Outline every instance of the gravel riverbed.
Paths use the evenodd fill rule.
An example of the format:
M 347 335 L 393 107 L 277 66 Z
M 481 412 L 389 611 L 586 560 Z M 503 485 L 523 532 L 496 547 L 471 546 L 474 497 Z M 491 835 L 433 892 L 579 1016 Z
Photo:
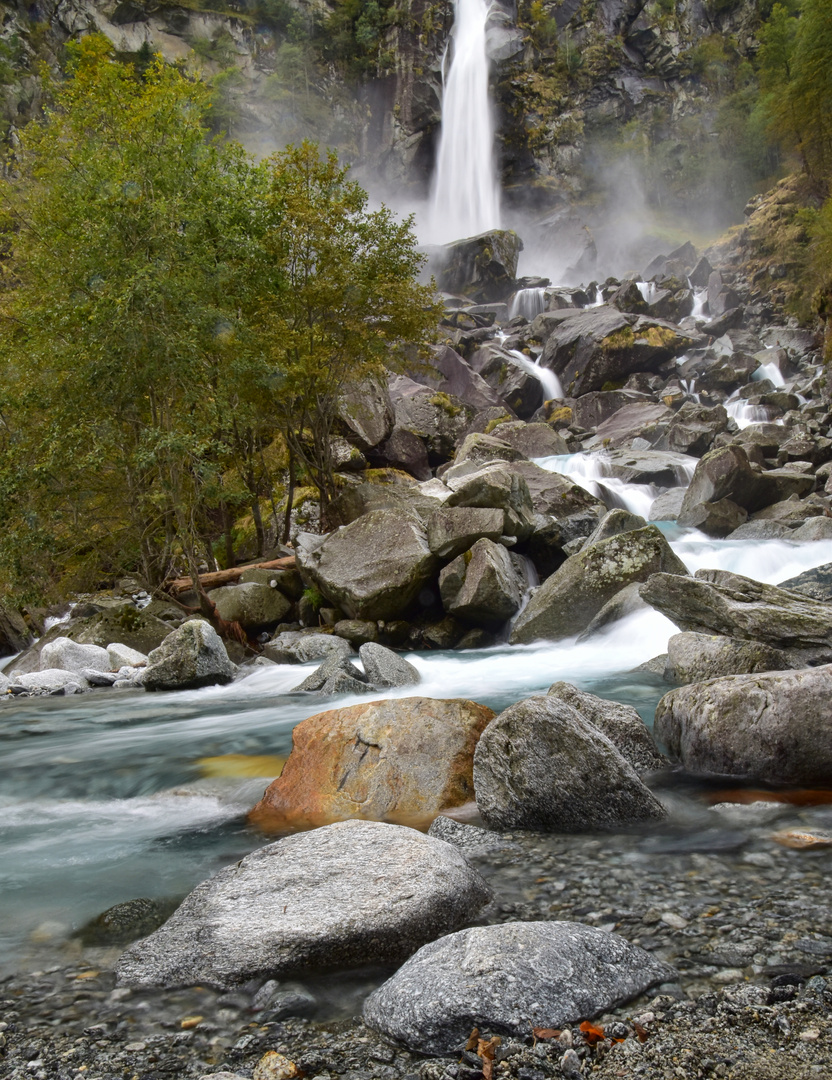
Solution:
M 796 851 L 775 841 L 772 835 L 797 828 L 823 834 L 832 824 L 832 808 L 756 804 L 711 810 L 679 792 L 669 795 L 672 823 L 660 833 L 570 837 L 519 833 L 492 834 L 487 845 L 466 852 L 494 888 L 495 899 L 482 922 L 543 919 L 574 920 L 612 930 L 677 967 L 678 978 L 592 1022 L 605 1037 L 575 1027 L 555 1036 L 502 1039 L 491 1066 L 492 1076 L 528 1080 L 565 1076 L 694 1078 L 711 1076 L 753 1080 L 832 1077 L 832 846 Z M 31 945 L 27 970 L 5 975 L 0 982 L 0 1075 L 18 1080 L 147 1080 L 226 1073 L 263 1080 L 292 1076 L 358 1080 L 477 1080 L 488 1067 L 471 1048 L 444 1059 L 426 1059 L 389 1045 L 360 1022 L 361 1001 L 389 972 L 338 973 L 263 987 L 262 980 L 222 994 L 206 988 L 142 992 L 116 986 L 111 969 L 120 949 L 84 946 L 76 940 Z

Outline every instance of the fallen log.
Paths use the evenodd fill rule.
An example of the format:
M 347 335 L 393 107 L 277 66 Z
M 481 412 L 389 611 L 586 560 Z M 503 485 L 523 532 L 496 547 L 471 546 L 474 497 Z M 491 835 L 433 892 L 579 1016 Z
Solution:
M 198 582 L 201 589 L 207 591 L 236 581 L 246 571 L 250 569 L 263 569 L 286 570 L 293 569 L 297 566 L 295 556 L 288 556 L 274 560 L 249 564 L 228 569 L 199 575 Z M 194 588 L 194 583 L 192 577 L 184 577 L 166 581 L 162 586 L 163 591 L 175 597 Z

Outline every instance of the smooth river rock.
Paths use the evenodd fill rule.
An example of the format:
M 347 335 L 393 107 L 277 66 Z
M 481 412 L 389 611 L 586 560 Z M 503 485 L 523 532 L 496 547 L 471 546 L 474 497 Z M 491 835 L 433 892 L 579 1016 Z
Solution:
M 462 930 L 424 946 L 364 1003 L 364 1022 L 370 1027 L 417 1052 L 435 1055 L 450 1054 L 464 1044 L 475 1027 L 490 1034 L 530 1037 L 534 1027 L 559 1029 L 596 1015 L 643 992 L 652 985 L 677 978 L 676 970 L 619 936 L 577 922 L 512 922 Z
M 425 527 L 417 516 L 394 510 L 375 510 L 365 514 L 350 524 L 328 535 L 321 544 L 313 548 L 297 548 L 298 566 L 329 600 L 338 605 L 350 618 L 371 620 L 401 618 L 433 575 L 437 562 L 429 547 Z
M 488 707 L 469 701 L 412 697 L 368 702 L 320 713 L 301 722 L 292 730 L 293 748 L 281 775 L 268 788 L 250 816 L 254 822 L 270 829 L 293 825 L 313 825 L 350 818 L 390 820 L 416 824 L 428 823 L 442 810 L 473 800 L 473 753 L 481 733 L 495 714 Z
M 190 620 L 169 634 L 162 644 L 149 654 L 142 681 L 146 690 L 150 691 L 195 688 L 231 682 L 237 669 L 229 658 L 222 640 L 210 624 L 203 620 Z
M 359 656 L 364 667 L 364 671 L 370 684 L 377 688 L 391 688 L 418 684 L 422 680 L 419 671 L 410 663 L 398 654 L 385 647 L 373 642 L 367 642 L 359 647 Z
M 786 669 L 793 666 L 787 654 L 766 644 L 719 635 L 709 635 L 685 631 L 669 638 L 666 677 L 670 680 L 685 684 L 727 675 L 744 674 Z
M 832 787 L 832 663 L 818 667 L 791 671 L 731 676 L 695 683 L 670 692 L 661 699 L 656 710 L 656 734 L 687 770 L 693 773 L 807 787 Z
M 67 637 L 61 636 L 44 645 L 40 654 L 40 670 L 60 669 L 80 674 L 86 669 L 95 669 L 101 671 L 110 671 L 110 660 L 107 649 L 95 645 L 79 644 Z
M 673 552 L 661 532 L 653 525 L 619 534 L 585 548 L 568 558 L 532 595 L 527 605 L 517 619 L 510 637 L 510 644 L 524 644 L 539 640 L 557 640 L 579 634 L 614 595 L 632 582 L 643 582 L 660 571 L 681 575 L 688 573 L 685 566 Z
M 666 812 L 613 742 L 593 723 L 565 701 L 555 695 L 528 698 L 507 708 L 487 726 L 475 750 L 473 777 L 477 805 L 484 822 L 491 828 L 506 829 L 519 828 L 563 832 L 576 832 L 627 826 L 635 822 L 664 819 Z
M 423 944 L 452 931 L 473 917 L 491 897 L 487 884 L 454 847 L 408 828 L 368 821 L 351 821 L 292 835 L 257 850 L 199 885 L 159 930 L 128 948 L 115 968 L 120 984 L 135 987 L 205 985 L 224 988 L 255 978 L 278 977 L 286 973 L 400 962 Z

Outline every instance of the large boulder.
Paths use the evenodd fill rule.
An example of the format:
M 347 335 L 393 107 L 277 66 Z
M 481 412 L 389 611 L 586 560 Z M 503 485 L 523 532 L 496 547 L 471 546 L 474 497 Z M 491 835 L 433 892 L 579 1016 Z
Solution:
M 40 670 L 53 669 L 61 669 L 79 673 L 87 669 L 109 672 L 111 667 L 109 655 L 106 649 L 99 646 L 79 644 L 66 637 L 61 636 L 44 645 L 40 654 Z
M 613 449 L 597 453 L 593 456 L 604 476 L 616 478 L 628 483 L 651 484 L 663 487 L 671 487 L 688 483 L 697 465 L 696 458 L 684 454 L 668 451 L 620 449 Z
M 543 404 L 544 393 L 541 381 L 525 367 L 520 365 L 510 351 L 495 343 L 485 342 L 471 357 L 471 366 L 478 374 L 493 390 L 500 401 L 505 402 L 519 417 L 528 418 Z
M 634 997 L 655 984 L 676 979 L 676 970 L 619 936 L 575 922 L 541 921 L 474 927 L 446 936 L 423 947 L 393 976 L 369 996 L 364 1005 L 364 1021 L 369 1027 L 417 1052 L 434 1055 L 452 1054 L 469 1038 L 472 1029 L 529 1039 L 537 1028 L 561 1029 L 596 1015 Z
M 665 818 L 665 810 L 612 742 L 598 727 L 559 696 L 531 697 L 509 707 L 490 723 L 480 738 L 474 757 L 474 785 L 478 810 L 488 826 L 501 829 L 519 828 L 566 832 L 627 827 L 634 823 Z
M 686 574 L 687 570 L 672 550 L 660 531 L 653 525 L 623 533 L 589 546 L 569 558 L 535 591 L 514 625 L 510 639 L 511 644 L 524 644 L 539 640 L 558 640 L 579 634 L 615 594 L 634 581 L 646 582 L 649 577 L 661 570 L 679 575 Z
M 446 345 L 434 346 L 418 371 L 414 373 L 415 380 L 463 401 L 477 410 L 503 404 L 503 398 L 469 363 L 453 349 Z
M 728 415 L 723 405 L 717 405 L 711 408 L 691 401 L 684 403 L 678 411 L 666 430 L 655 445 L 656 449 L 667 450 L 700 457 L 710 449 L 716 437 L 728 428 Z
M 345 658 L 353 655 L 354 651 L 348 641 L 338 636 L 316 632 L 284 631 L 275 635 L 264 648 L 264 657 L 278 663 L 307 663 L 324 659 L 334 654 Z
M 59 693 L 72 694 L 88 688 L 90 684 L 86 678 L 79 672 L 55 668 L 46 668 L 39 671 L 18 674 L 15 669 L 9 682 L 12 687 L 20 688 L 29 693 L 42 693 L 46 694 Z
M 523 245 L 517 234 L 509 230 L 495 230 L 447 245 L 431 252 L 431 264 L 436 267 L 437 282 L 442 290 L 449 293 L 469 297 L 478 303 L 507 300 L 514 291 L 518 257 Z
M 415 823 L 430 822 L 441 810 L 465 803 L 473 798 L 472 759 L 477 739 L 494 714 L 487 707 L 465 700 L 438 700 L 417 697 L 368 702 L 319 714 L 300 722 L 292 731 L 293 748 L 281 775 L 269 787 L 251 814 L 253 821 L 272 827 L 314 825 L 352 817 Z
M 653 371 L 666 361 L 684 352 L 693 343 L 682 330 L 670 323 L 649 317 L 622 313 L 611 307 L 603 306 L 577 312 L 560 321 L 546 340 L 541 359 L 542 365 L 552 369 L 560 378 L 568 395 L 578 397 L 587 392 L 601 390 L 609 383 L 621 383 L 632 373 L 639 371 Z
M 665 677 L 670 681 L 685 684 L 727 675 L 746 674 L 786 669 L 792 666 L 786 653 L 763 643 L 724 636 L 689 632 L 684 632 L 672 636 L 669 640 Z
M 160 646 L 172 630 L 171 623 L 156 617 L 146 610 L 139 610 L 130 603 L 107 609 L 70 627 L 64 632 L 79 643 L 97 645 L 105 648 L 114 643 L 120 643 L 145 654 Z
M 591 448 L 601 447 L 610 448 L 629 447 L 636 438 L 643 439 L 651 443 L 658 440 L 659 436 L 666 431 L 674 416 L 673 411 L 663 403 L 656 403 L 648 400 L 635 402 L 623 407 L 598 426 L 595 436 L 587 445 Z
M 430 549 L 439 559 L 452 559 L 471 548 L 475 542 L 483 537 L 496 542 L 503 535 L 504 513 L 500 508 L 476 507 L 460 507 L 440 507 L 429 518 L 427 524 L 427 536 Z
M 496 433 L 501 440 L 518 450 L 524 457 L 530 459 L 568 454 L 569 449 L 565 440 L 546 423 L 527 423 L 520 421 L 509 421 L 500 424 L 496 429 Z
M 445 611 L 462 621 L 496 629 L 518 611 L 522 598 L 520 580 L 506 548 L 488 539 L 480 539 L 466 552 L 455 559 L 442 570 L 439 580 L 440 593 Z
M 211 599 L 216 605 L 219 615 L 227 621 L 240 623 L 245 628 L 252 631 L 263 630 L 275 626 L 284 619 L 291 607 L 291 602 L 283 593 L 267 584 L 250 582 L 241 584 L 219 587 L 211 592 Z
M 0 603 L 0 656 L 18 653 L 29 647 L 32 642 L 32 635 L 23 618 L 17 610 L 7 604 Z
M 779 583 L 778 587 L 792 592 L 796 592 L 815 600 L 824 601 L 832 600 L 832 563 L 828 563 L 809 570 Z
M 504 511 L 503 534 L 523 539 L 532 533 L 534 525 L 534 511 L 528 486 L 524 477 L 517 471 L 516 467 L 499 463 L 485 465 L 475 471 L 466 471 L 464 465 L 457 467 L 462 471 L 449 470 L 444 480 L 452 492 L 446 502 L 447 507 L 479 507 L 498 508 Z
M 344 390 L 339 398 L 338 407 L 338 416 L 351 442 L 355 443 L 362 451 L 368 451 L 382 443 L 392 433 L 395 417 L 394 410 L 387 385 L 381 377 L 372 376 Z
M 832 606 L 803 595 L 724 571 L 700 570 L 692 577 L 666 573 L 656 573 L 640 588 L 642 598 L 675 623 L 681 630 L 720 635 L 769 644 L 779 648 L 812 650 L 832 648 Z
M 559 681 L 550 686 L 546 696 L 556 698 L 570 706 L 598 728 L 613 744 L 629 764 L 639 773 L 649 772 L 664 768 L 668 761 L 658 750 L 643 720 L 635 708 L 602 698 L 582 690 L 567 682 Z
M 606 509 L 602 501 L 575 483 L 567 476 L 545 469 L 531 461 L 520 461 L 511 465 L 511 471 L 522 478 L 527 485 L 535 514 L 550 515 L 563 522 L 571 518 L 590 519 L 604 513 Z
M 142 682 L 147 691 L 188 689 L 231 682 L 237 669 L 229 658 L 223 643 L 214 629 L 205 621 L 196 619 L 188 621 L 168 635 L 163 644 L 149 654 Z
M 513 462 L 523 460 L 524 456 L 521 452 L 495 436 L 485 434 L 481 432 L 472 432 L 466 436 L 456 453 L 454 463 L 469 462 L 479 465 L 496 461 Z
M 313 549 L 298 548 L 297 559 L 302 573 L 312 581 L 324 595 L 352 618 L 377 620 L 402 617 L 436 570 L 436 559 L 428 546 L 426 530 L 420 519 L 414 515 L 388 510 L 377 510 L 368 513 L 326 537 L 322 544 Z
M 350 821 L 286 837 L 258 850 L 199 885 L 159 930 L 130 947 L 117 962 L 118 981 L 128 986 L 177 986 L 202 984 L 221 988 L 291 972 L 400 962 L 421 945 L 455 929 L 474 916 L 489 899 L 488 886 L 454 847 L 408 828 L 366 821 Z
M 671 753 L 690 772 L 712 776 L 739 778 L 761 782 L 806 787 L 832 787 L 832 725 L 829 721 L 829 702 L 832 691 L 832 664 L 802 670 L 731 676 L 695 683 L 670 692 L 661 699 L 656 709 L 656 732 Z
M 423 439 L 413 431 L 397 426 L 392 431 L 388 438 L 369 454 L 372 464 L 378 467 L 388 467 L 405 471 L 419 481 L 429 480 L 432 474 L 428 458 L 427 448 Z
M 415 667 L 395 652 L 377 643 L 368 642 L 360 645 L 359 654 L 368 682 L 376 688 L 389 688 L 416 685 L 421 681 L 420 673 Z
M 474 408 L 443 391 L 436 391 L 404 376 L 397 376 L 390 379 L 389 388 L 395 411 L 395 426 L 413 433 L 422 440 L 426 448 L 430 464 L 437 465 L 449 460 L 462 440 L 475 416 Z

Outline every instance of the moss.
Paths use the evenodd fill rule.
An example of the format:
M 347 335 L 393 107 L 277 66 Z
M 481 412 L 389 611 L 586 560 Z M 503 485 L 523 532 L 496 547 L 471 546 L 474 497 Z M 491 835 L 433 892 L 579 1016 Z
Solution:
M 413 477 L 405 471 L 393 468 L 377 468 L 375 469 L 366 469 L 363 475 L 365 480 L 371 483 L 378 484 L 413 484 Z
M 562 406 L 552 411 L 548 418 L 549 425 L 568 425 L 572 423 L 573 417 L 573 413 L 571 408 L 567 406 Z
M 609 351 L 623 351 L 621 350 L 632 348 L 635 343 L 635 336 L 631 326 L 626 326 L 606 336 L 601 342 L 601 347 Z
M 621 389 L 625 384 L 625 380 L 617 380 L 605 382 L 601 388 L 602 392 L 612 392 Z
M 508 413 L 501 416 L 494 418 L 488 422 L 485 428 L 485 434 L 491 434 L 498 426 L 507 422 L 512 422 L 513 419 Z
M 446 392 L 437 391 L 430 399 L 430 403 L 435 406 L 442 409 L 445 413 L 451 417 L 455 417 L 459 415 L 462 410 L 460 406 L 456 405 L 450 396 Z
M 675 348 L 679 344 L 680 339 L 676 332 L 668 328 L 655 326 L 652 326 L 647 329 L 640 331 L 634 336 L 638 341 L 642 341 L 656 348 L 667 347 Z

